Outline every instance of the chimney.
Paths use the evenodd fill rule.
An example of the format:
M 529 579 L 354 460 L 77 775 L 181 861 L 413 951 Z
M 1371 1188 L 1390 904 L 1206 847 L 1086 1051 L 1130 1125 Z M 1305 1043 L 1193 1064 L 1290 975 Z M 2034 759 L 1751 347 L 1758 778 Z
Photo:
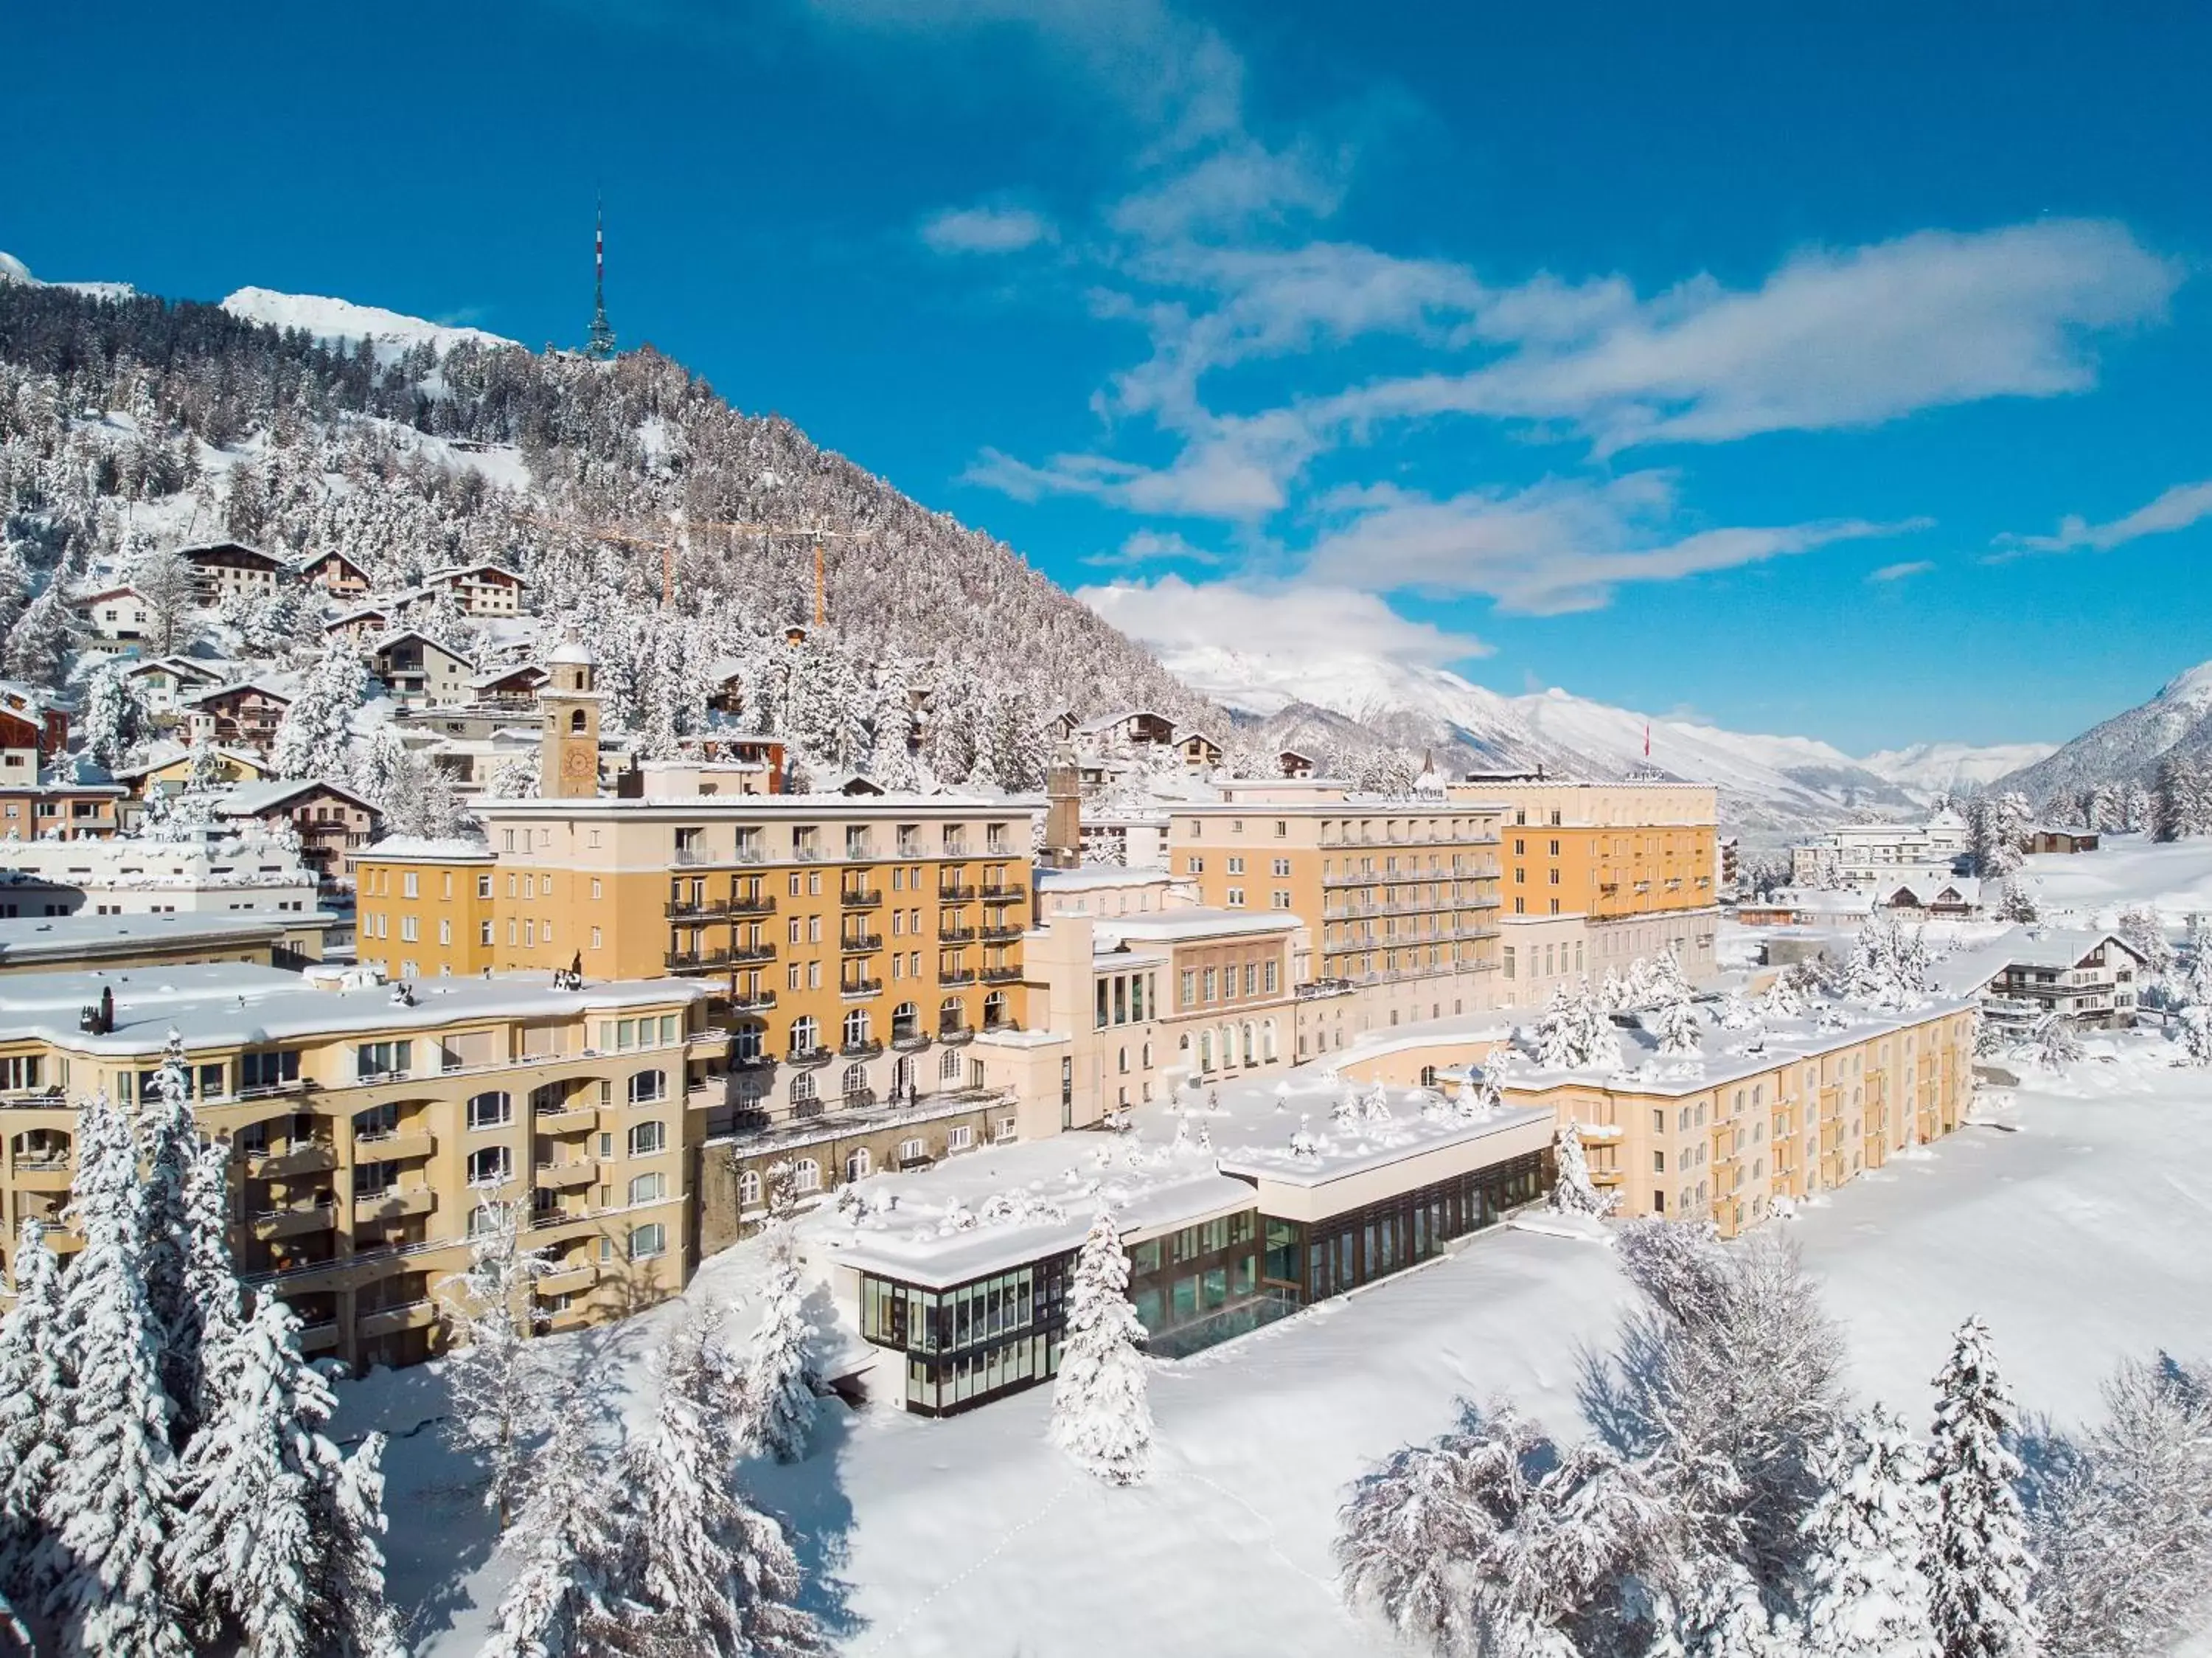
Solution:
M 1057 747 L 1048 772 L 1048 804 L 1043 860 L 1048 869 L 1072 869 L 1081 866 L 1081 799 L 1079 777 L 1073 747 L 1064 741 Z

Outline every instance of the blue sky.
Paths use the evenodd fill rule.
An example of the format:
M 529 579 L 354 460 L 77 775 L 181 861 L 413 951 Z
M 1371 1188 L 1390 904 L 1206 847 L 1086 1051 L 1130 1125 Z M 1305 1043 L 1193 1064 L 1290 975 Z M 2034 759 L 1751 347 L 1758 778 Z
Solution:
M 0 244 L 47 278 L 112 278 L 190 297 L 256 283 L 476 323 L 532 344 L 578 342 L 588 314 L 591 192 L 608 197 L 613 321 L 701 370 L 739 407 L 780 411 L 922 500 L 996 532 L 1069 587 L 1123 585 L 1114 614 L 1170 649 L 1205 642 L 1415 655 L 1509 692 L 1551 685 L 1632 706 L 1824 737 L 1855 752 L 1917 741 L 2063 739 L 2212 654 L 2212 280 L 2209 10 L 2200 5 L 1329 5 L 1054 0 L 545 0 L 468 6 L 233 7 L 20 7 L 11 21 Z

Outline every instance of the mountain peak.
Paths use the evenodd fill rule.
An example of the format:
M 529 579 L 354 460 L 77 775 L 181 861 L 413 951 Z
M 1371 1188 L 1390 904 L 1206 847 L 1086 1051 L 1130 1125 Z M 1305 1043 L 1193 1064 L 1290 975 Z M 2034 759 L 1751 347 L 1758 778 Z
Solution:
M 240 288 L 221 302 L 221 308 L 234 317 L 287 330 L 303 330 L 322 344 L 351 344 L 363 339 L 404 347 L 429 343 L 441 352 L 464 342 L 494 347 L 514 347 L 518 342 L 474 327 L 441 323 L 334 297 L 289 294 L 258 287 Z

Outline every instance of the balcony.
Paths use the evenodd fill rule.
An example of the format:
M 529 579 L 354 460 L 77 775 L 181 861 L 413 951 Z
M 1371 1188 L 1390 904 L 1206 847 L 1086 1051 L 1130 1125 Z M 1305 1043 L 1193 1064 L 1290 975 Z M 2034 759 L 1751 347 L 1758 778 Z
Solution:
M 394 1186 L 378 1192 L 360 1194 L 355 1198 L 353 1219 L 356 1226 L 372 1225 L 434 1211 L 437 1204 L 437 1193 L 429 1186 Z
M 733 953 L 726 948 L 709 950 L 689 952 L 671 951 L 665 953 L 664 963 L 666 972 L 678 974 L 726 969 L 732 963 Z
M 938 976 L 939 985 L 956 986 L 972 984 L 977 981 L 977 974 L 975 969 L 963 968 L 940 968 Z
M 436 1136 L 427 1131 L 356 1136 L 354 1143 L 357 1160 L 364 1161 L 402 1161 L 431 1156 L 436 1149 Z M 589 1119 L 591 1112 L 579 1112 L 571 1114 Z
M 733 992 L 729 998 L 729 1004 L 734 1011 L 752 1012 L 771 1009 L 776 1005 L 776 992 L 771 989 L 762 988 Z
M 680 844 L 674 849 L 672 860 L 676 865 L 690 867 L 708 865 L 730 861 L 726 858 L 719 856 L 708 847 L 701 844 Z
M 775 946 L 770 942 L 735 946 L 726 953 L 730 964 L 737 966 L 759 965 L 772 962 L 775 958 Z
M 1027 896 L 1027 887 L 1020 883 L 996 886 L 987 886 L 981 890 L 981 900 L 986 904 L 1007 904 L 1024 901 Z
M 983 968 L 981 975 L 981 982 L 987 984 L 1003 984 L 1020 982 L 1024 975 L 1024 969 L 1018 966 L 1000 966 Z
M 863 909 L 878 907 L 884 902 L 884 893 L 880 888 L 848 887 L 840 890 L 840 903 L 842 907 L 848 909 Z
M 22 1190 L 58 1192 L 69 1191 L 72 1180 L 73 1160 L 68 1153 L 19 1156 L 12 1165 L 12 1177 Z
M 1024 936 L 1025 930 L 1019 925 L 1011 924 L 985 926 L 981 931 L 981 938 L 987 942 L 1005 942 L 1018 940 Z
M 586 1264 L 564 1267 L 547 1273 L 538 1278 L 532 1287 L 539 1297 L 548 1298 L 587 1292 L 597 1286 L 598 1272 L 595 1265 Z
M 936 1036 L 936 1041 L 947 1045 L 959 1045 L 969 1042 L 975 1033 L 973 1027 L 964 1024 L 940 1025 Z
M 730 913 L 729 904 L 724 899 L 701 898 L 672 901 L 664 905 L 664 917 L 672 921 L 725 919 Z
M 840 936 L 839 944 L 841 953 L 849 954 L 863 954 L 872 953 L 881 948 L 883 944 L 883 935 L 869 933 L 866 934 L 848 934 Z
M 974 901 L 978 894 L 975 887 L 965 885 L 940 885 L 938 890 L 938 899 L 940 903 L 955 904 Z
M 563 1132 L 590 1126 L 597 1119 L 597 1105 L 572 1098 L 556 1106 L 538 1108 L 532 1114 L 532 1125 L 556 1132 Z
M 916 1030 L 901 1033 L 895 1030 L 890 1045 L 894 1051 L 901 1052 L 919 1051 L 929 1046 L 932 1039 L 927 1033 Z
M 381 1337 L 428 1327 L 437 1321 L 438 1311 L 435 1302 L 427 1298 L 358 1314 L 356 1323 L 360 1335 L 364 1338 Z
M 841 1057 L 848 1059 L 866 1059 L 879 1057 L 884 1051 L 884 1044 L 880 1039 L 865 1039 L 856 1041 L 848 1041 L 842 1044 L 839 1051 Z
M 535 1168 L 535 1185 L 541 1189 L 560 1192 L 574 1191 L 594 1184 L 599 1177 L 599 1164 L 589 1157 L 540 1162 Z
M 959 927 L 940 928 L 938 934 L 938 940 L 940 943 L 951 945 L 963 944 L 974 942 L 978 938 L 978 930 L 972 927 Z
M 785 1056 L 785 1063 L 795 1067 L 810 1069 L 826 1064 L 832 1057 L 832 1051 L 824 1045 L 803 1050 L 794 1049 Z
M 302 1325 L 298 1332 L 298 1346 L 304 1356 L 330 1351 L 339 1345 L 341 1332 L 335 1319 L 325 1319 Z
M 848 999 L 867 997 L 879 994 L 884 987 L 881 978 L 855 978 L 842 981 L 839 986 L 841 996 Z
M 750 917 L 773 914 L 776 909 L 776 899 L 773 895 L 751 894 L 733 897 L 727 900 L 726 907 L 729 915 Z
M 847 1112 L 859 1112 L 872 1108 L 878 1102 L 876 1090 L 867 1088 L 847 1090 L 839 1098 L 839 1108 Z
M 322 1197 L 261 1211 L 252 1218 L 253 1236 L 264 1240 L 297 1236 L 335 1228 L 337 1218 L 337 1205 L 334 1198 Z
M 328 1172 L 337 1167 L 336 1147 L 328 1142 L 314 1141 L 300 1143 L 278 1152 L 260 1154 L 248 1159 L 247 1172 L 251 1178 L 264 1179 L 286 1179 Z

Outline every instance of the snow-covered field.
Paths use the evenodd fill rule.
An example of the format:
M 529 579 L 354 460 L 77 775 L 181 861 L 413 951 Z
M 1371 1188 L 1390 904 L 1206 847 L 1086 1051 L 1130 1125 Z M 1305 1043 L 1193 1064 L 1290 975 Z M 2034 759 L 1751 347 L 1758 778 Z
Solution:
M 1447 1426 L 1457 1400 L 1506 1394 L 1570 1435 L 1579 1356 L 1607 1339 L 1624 1301 L 1609 1251 L 1575 1240 L 1503 1229 L 1474 1239 L 1460 1253 L 1154 1375 L 1161 1450 L 1149 1485 L 1118 1491 L 1091 1484 L 1044 1443 L 1048 1394 L 1041 1389 L 942 1423 L 825 1403 L 815 1451 L 803 1465 L 755 1470 L 759 1495 L 797 1525 L 853 1653 L 1085 1655 L 1105 1652 L 1347 1654 L 1397 1651 L 1381 1628 L 1341 1606 L 1328 1564 L 1334 1511 L 1347 1482 L 1389 1449 Z M 2160 1349 L 2212 1353 L 2212 1276 L 2201 1251 L 2212 1216 L 2212 1176 L 2200 1155 L 2212 1117 L 2212 1076 L 2170 1068 L 2160 1038 L 2104 1040 L 2066 1076 L 2027 1078 L 1996 1127 L 1978 1126 L 1834 1195 L 1790 1223 L 1850 1332 L 1856 1385 L 1921 1420 L 1950 1329 L 1969 1311 L 1986 1316 L 2023 1405 L 2069 1421 L 2094 1410 L 2100 1379 L 2118 1356 Z M 431 1428 L 394 1443 L 391 1457 L 395 1590 L 418 1614 L 418 1652 L 472 1654 L 501 1572 L 485 1569 L 486 1527 Z M 406 1431 L 443 1409 L 428 1367 L 349 1387 L 341 1426 Z M 629 1368 L 666 1311 L 588 1338 L 601 1364 Z M 728 1297 L 749 1288 L 756 1251 L 746 1246 L 711 1261 L 690 1293 Z
M 2193 911 L 2212 912 L 2212 838 L 2196 838 L 2160 844 L 2137 835 L 2106 836 L 2098 852 L 2074 855 L 2039 854 L 2027 858 L 2023 873 L 2040 907 L 2054 919 L 2112 922 L 2119 910 L 2139 905 L 2154 905 L 2169 928 L 2179 928 Z

